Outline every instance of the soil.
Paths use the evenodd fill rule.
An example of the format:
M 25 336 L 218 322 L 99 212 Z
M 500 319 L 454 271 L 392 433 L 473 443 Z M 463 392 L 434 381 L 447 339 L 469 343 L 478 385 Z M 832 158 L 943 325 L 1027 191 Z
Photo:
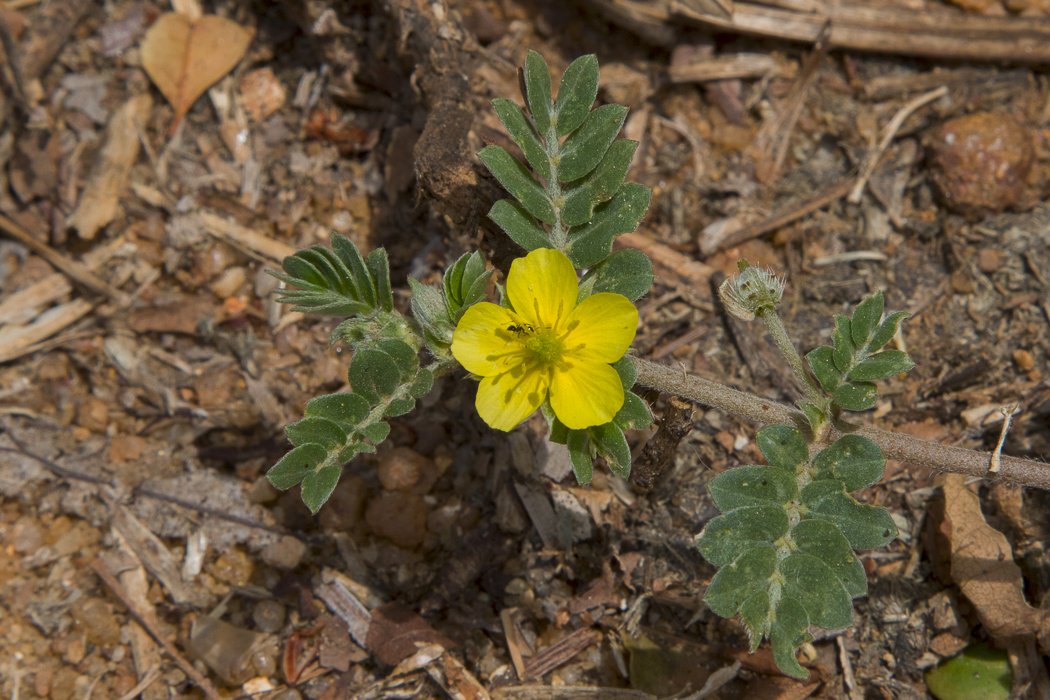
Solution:
M 501 271 L 520 253 L 484 216 L 501 191 L 473 155 L 486 143 L 510 144 L 488 102 L 495 97 L 519 98 L 517 69 L 529 48 L 541 52 L 557 75 L 577 55 L 597 53 L 603 74 L 599 99 L 630 106 L 626 135 L 641 142 L 629 177 L 653 188 L 653 204 L 639 231 L 622 239 L 654 257 L 658 280 L 641 304 L 636 353 L 785 402 L 796 398 L 790 375 L 759 328 L 724 316 L 713 289 L 742 257 L 786 275 L 785 322 L 803 351 L 829 340 L 833 316 L 880 288 L 890 308 L 912 312 L 898 341 L 919 365 L 907 378 L 894 379 L 865 421 L 931 439 L 989 450 L 1000 440 L 1004 406 L 1017 405 L 1003 452 L 1044 459 L 1050 454 L 1050 209 L 1043 205 L 1049 182 L 1050 82 L 1035 68 L 836 50 L 684 24 L 659 3 L 522 0 L 306 0 L 300 4 L 218 0 L 203 7 L 255 32 L 246 55 L 175 123 L 176 113 L 143 69 L 142 36 L 167 5 L 138 1 L 14 0 L 0 10 L 6 58 L 0 103 L 0 444 L 0 694 L 14 698 L 613 698 L 925 698 L 924 671 L 978 641 L 1009 648 L 1017 693 L 1046 698 L 1050 680 L 1034 639 L 1000 639 L 952 577 L 941 477 L 895 462 L 863 498 L 891 509 L 902 535 L 885 550 L 862 553 L 871 593 L 857 602 L 854 627 L 820 636 L 802 650 L 808 681 L 780 676 L 766 647 L 751 655 L 742 625 L 711 614 L 701 600 L 714 570 L 695 550 L 692 539 L 716 513 L 704 484 L 723 469 L 759 461 L 753 426 L 671 397 L 649 394 L 663 428 L 629 436 L 648 468 L 629 483 L 599 472 L 589 487 L 577 487 L 563 449 L 548 442 L 537 419 L 508 435 L 489 430 L 473 412 L 474 385 L 461 375 L 443 377 L 414 413 L 397 419 L 382 450 L 349 463 L 331 501 L 312 517 L 295 491 L 275 492 L 263 475 L 288 448 L 283 431 L 311 397 L 344 387 L 347 352 L 328 343 L 334 322 L 295 314 L 275 302 L 272 271 L 289 252 L 345 234 L 363 249 L 387 248 L 400 305 L 407 306 L 407 276 L 431 283 L 462 253 L 477 248 Z M 1038 610 L 1050 587 L 1045 492 L 979 481 L 968 485 L 1023 573 L 1022 595 Z M 954 8 L 902 1 L 901 8 L 996 15 L 1044 28 L 1043 4 L 990 2 Z M 727 60 L 746 65 L 740 74 L 686 80 L 684 68 Z M 943 86 L 888 132 L 892 120 L 912 99 Z M 651 21 L 631 21 L 640 6 L 656 13 Z

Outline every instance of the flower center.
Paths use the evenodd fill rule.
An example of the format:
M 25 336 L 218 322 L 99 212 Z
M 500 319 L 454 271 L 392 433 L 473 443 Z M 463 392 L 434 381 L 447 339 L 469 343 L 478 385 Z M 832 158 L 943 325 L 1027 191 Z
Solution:
M 540 362 L 547 365 L 554 364 L 561 359 L 563 352 L 562 342 L 555 334 L 553 330 L 548 328 L 538 328 L 525 339 L 525 348 Z

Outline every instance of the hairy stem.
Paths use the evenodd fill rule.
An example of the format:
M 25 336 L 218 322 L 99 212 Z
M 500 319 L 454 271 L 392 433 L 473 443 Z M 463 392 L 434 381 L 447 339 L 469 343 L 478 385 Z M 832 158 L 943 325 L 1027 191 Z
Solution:
M 803 390 L 808 401 L 826 410 L 827 400 L 823 392 L 806 370 L 802 359 L 790 338 L 779 315 L 774 308 L 765 308 L 756 313 L 766 325 L 768 331 L 776 346 L 788 363 L 800 386 Z
M 992 454 L 941 444 L 875 428 L 855 426 L 840 423 L 821 438 L 827 444 L 850 432 L 869 438 L 879 446 L 887 456 L 918 467 L 1003 480 L 1022 485 L 1050 489 L 1050 465 L 1033 460 L 1006 456 L 1002 456 L 998 473 L 989 476 Z M 635 357 L 638 374 L 637 380 L 640 385 L 679 396 L 759 424 L 793 423 L 803 427 L 807 424 L 804 415 L 795 409 L 688 373 Z

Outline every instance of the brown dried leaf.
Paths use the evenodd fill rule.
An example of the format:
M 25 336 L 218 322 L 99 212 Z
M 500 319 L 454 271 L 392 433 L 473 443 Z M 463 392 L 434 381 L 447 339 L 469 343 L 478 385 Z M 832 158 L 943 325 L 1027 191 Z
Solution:
M 419 645 L 437 644 L 446 649 L 454 647 L 455 643 L 435 630 L 420 616 L 408 608 L 395 604 L 386 604 L 372 611 L 372 620 L 367 635 L 367 648 L 381 664 L 395 666 L 416 652 Z
M 1014 562 L 1010 544 L 1002 533 L 987 524 L 982 513 L 977 495 L 966 487 L 964 475 L 948 474 L 944 480 L 945 505 L 944 530 L 949 542 L 952 578 L 974 606 L 982 624 L 995 639 L 1002 642 L 1014 640 L 1038 632 L 1045 613 L 1029 605 L 1024 596 L 1021 570 Z
M 254 34 L 252 29 L 243 27 L 225 18 L 214 15 L 207 15 L 194 19 L 179 13 L 166 13 L 157 20 L 146 34 L 141 46 L 142 64 L 151 79 L 176 111 L 171 128 L 175 128 L 192 105 L 207 89 L 230 71 L 243 57 Z

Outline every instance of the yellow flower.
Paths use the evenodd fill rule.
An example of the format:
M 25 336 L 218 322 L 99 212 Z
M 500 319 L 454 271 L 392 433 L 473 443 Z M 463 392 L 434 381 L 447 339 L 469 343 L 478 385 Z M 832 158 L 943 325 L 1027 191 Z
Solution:
M 539 248 L 512 263 L 505 288 L 512 310 L 487 302 L 476 303 L 464 313 L 454 332 L 451 349 L 453 355 L 470 373 L 482 377 L 475 407 L 488 425 L 507 432 L 530 416 L 549 395 L 551 408 L 560 421 L 573 430 L 609 423 L 624 403 L 624 389 L 617 373 L 610 364 L 622 358 L 635 336 L 638 314 L 634 304 L 621 294 L 595 293 L 577 304 L 578 284 L 575 268 L 561 251 Z

